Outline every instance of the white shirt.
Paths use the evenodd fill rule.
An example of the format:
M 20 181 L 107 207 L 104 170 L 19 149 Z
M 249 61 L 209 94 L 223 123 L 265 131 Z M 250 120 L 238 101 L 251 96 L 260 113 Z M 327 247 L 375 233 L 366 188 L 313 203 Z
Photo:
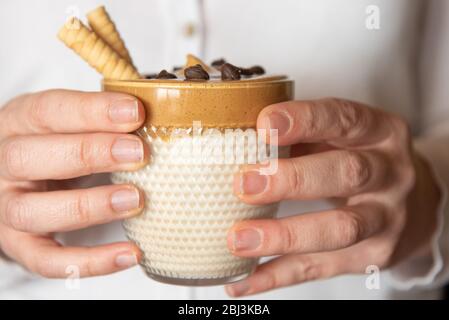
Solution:
M 205 0 L 127 0 L 100 1 L 106 5 L 117 25 L 140 71 L 157 71 L 183 64 L 187 53 L 199 54 L 207 61 L 222 57 L 238 65 L 262 65 L 271 72 L 289 74 L 296 82 L 296 99 L 311 99 L 332 96 L 356 100 L 400 114 L 412 125 L 415 133 L 432 132 L 423 145 L 443 188 L 449 186 L 449 136 L 441 133 L 449 127 L 445 122 L 449 117 L 449 92 L 446 88 L 449 75 L 449 46 L 449 2 L 441 0 L 280 0 L 215 1 Z M 69 15 L 78 13 L 82 16 L 101 2 L 88 0 L 6 0 L 0 2 L 0 105 L 20 93 L 55 88 L 95 91 L 100 89 L 100 76 L 56 39 L 56 34 Z M 395 270 L 394 280 L 386 273 L 381 273 L 380 290 L 368 290 L 365 284 L 368 275 L 347 276 L 290 287 L 255 296 L 255 298 L 282 299 L 356 298 L 363 299 L 402 298 L 437 298 L 440 294 L 438 286 L 448 278 L 449 248 L 448 210 L 442 201 L 440 213 L 441 227 L 435 234 L 434 255 L 425 261 L 406 262 Z M 221 287 L 201 288 L 176 287 L 158 283 L 147 278 L 139 268 L 108 276 L 81 280 L 79 289 L 68 290 L 65 280 L 46 280 L 30 274 L 17 265 L 0 261 L 0 298 L 91 298 L 180 299 L 227 298 Z M 125 239 L 120 224 L 110 224 L 57 236 L 66 243 L 74 245 L 92 245 Z M 322 209 L 325 204 L 321 202 L 286 202 L 281 205 L 280 216 Z M 380 14 L 379 27 L 371 19 L 378 8 Z M 443 128 L 436 133 L 428 128 Z M 396 291 L 412 287 L 409 291 Z

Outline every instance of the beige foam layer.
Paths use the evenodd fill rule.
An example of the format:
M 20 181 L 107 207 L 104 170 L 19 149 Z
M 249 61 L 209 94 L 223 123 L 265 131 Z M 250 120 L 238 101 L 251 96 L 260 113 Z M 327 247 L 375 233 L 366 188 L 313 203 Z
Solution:
M 293 99 L 293 83 L 284 76 L 280 76 L 229 82 L 217 81 L 200 82 L 186 81 L 141 80 L 133 81 L 116 81 L 104 80 L 103 85 L 105 91 L 128 93 L 137 97 L 142 101 L 146 108 L 147 114 L 147 127 L 184 128 L 192 127 L 193 121 L 200 121 L 203 128 L 255 128 L 258 115 L 262 109 L 269 105 Z
M 63 26 L 58 34 L 58 38 L 74 51 L 107 79 L 124 80 L 140 79 L 140 75 L 137 71 L 128 61 L 124 59 L 105 42 L 83 24 L 79 19 L 74 18 Z
M 92 30 L 123 58 L 130 62 L 132 65 L 132 60 L 129 52 L 125 45 L 125 44 L 118 31 L 115 24 L 110 17 L 104 6 L 101 6 L 96 9 L 88 13 L 87 16 L 89 24 Z

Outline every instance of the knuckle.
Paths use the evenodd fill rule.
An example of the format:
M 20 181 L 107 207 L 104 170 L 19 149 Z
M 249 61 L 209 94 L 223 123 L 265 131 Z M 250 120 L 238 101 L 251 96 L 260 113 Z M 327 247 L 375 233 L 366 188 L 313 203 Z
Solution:
M 279 285 L 279 281 L 277 276 L 276 273 L 270 270 L 267 269 L 260 272 L 263 274 L 263 289 L 266 290 L 271 290 L 277 288 Z
M 322 271 L 320 265 L 316 264 L 311 257 L 302 257 L 297 259 L 299 259 L 299 260 L 295 269 L 294 278 L 294 282 L 297 283 L 307 281 L 311 281 L 319 279 L 322 275 Z
M 298 237 L 296 231 L 296 230 L 291 223 L 281 223 L 279 224 L 280 232 L 281 246 L 280 250 L 284 253 L 291 253 L 300 250 L 299 245 Z
M 400 178 L 402 189 L 406 193 L 412 190 L 415 186 L 417 178 L 416 167 L 415 161 L 412 149 L 412 135 L 408 124 L 402 117 L 395 115 L 388 117 L 392 127 L 392 133 L 387 142 L 392 155 L 395 155 L 390 160 L 395 163 L 396 173 Z M 400 162 L 400 167 L 396 164 Z
M 93 167 L 95 156 L 95 148 L 91 140 L 86 137 L 81 139 L 80 141 L 76 146 L 78 156 L 79 166 L 88 173 L 92 173 L 93 171 Z
M 410 217 L 407 214 L 408 210 L 406 206 L 406 205 L 403 204 L 396 207 L 395 210 L 397 214 L 389 221 L 389 226 L 394 233 L 398 235 L 403 235 L 410 221 Z
M 359 220 L 358 215 L 349 211 L 340 210 L 335 212 L 334 215 L 335 222 L 333 224 L 336 232 L 335 237 L 335 246 L 341 248 L 347 247 L 352 245 L 358 242 L 361 238 L 362 231 L 361 228 L 361 224 Z
M 6 173 L 11 177 L 17 179 L 21 179 L 25 178 L 23 173 L 25 172 L 26 164 L 26 155 L 25 148 L 22 142 L 18 139 L 10 139 L 3 144 L 1 154 L 1 158 L 4 165 Z
M 322 121 L 322 117 L 319 116 L 317 110 L 319 110 L 318 106 L 322 103 L 318 101 L 308 101 L 307 104 L 302 105 L 305 107 L 301 111 L 301 116 L 298 120 L 302 122 L 299 125 L 305 137 L 313 137 L 317 135 L 321 131 Z
M 95 266 L 95 262 L 93 257 L 89 255 L 86 259 L 84 268 L 85 270 L 83 276 L 88 277 L 92 277 L 98 274 L 99 273 L 94 270 L 96 270 Z
M 395 136 L 402 140 L 406 141 L 410 140 L 411 136 L 411 131 L 410 127 L 406 121 L 401 117 L 396 115 L 392 115 L 390 118 L 391 124 L 393 128 L 393 132 L 395 133 Z
M 33 128 L 37 128 L 40 130 L 48 130 L 48 127 L 46 125 L 46 120 L 49 115 L 49 111 L 46 103 L 45 102 L 51 92 L 52 91 L 43 91 L 29 96 L 30 101 L 29 108 L 29 118 L 30 123 Z
M 73 215 L 76 222 L 82 225 L 87 225 L 92 222 L 91 221 L 91 201 L 88 195 L 86 194 L 82 194 L 77 197 L 75 204 L 75 208 L 73 211 Z
M 385 251 L 381 257 L 379 263 L 378 262 L 378 267 L 381 269 L 389 268 L 390 267 L 394 264 L 393 253 L 394 252 L 389 251 Z
M 289 161 L 285 163 L 287 163 L 288 169 L 285 171 L 289 173 L 287 177 L 287 184 L 289 192 L 291 197 L 295 197 L 300 193 L 303 188 L 304 178 L 303 180 L 304 175 L 301 167 L 294 161 Z
M 78 94 L 76 104 L 77 108 L 73 111 L 79 111 L 75 113 L 79 117 L 81 117 L 82 122 L 86 124 L 87 125 L 91 125 L 93 120 L 92 115 L 98 111 L 92 107 L 97 105 L 93 99 L 94 95 L 92 94 Z
M 95 261 L 95 256 L 92 255 L 90 251 L 92 249 L 87 249 L 89 250 L 86 254 L 84 258 L 80 261 L 80 265 L 78 266 L 80 271 L 80 275 L 83 277 L 92 277 L 100 273 L 96 272 Z
M 30 271 L 43 277 L 46 278 L 50 279 L 57 278 L 55 271 L 56 266 L 55 265 L 54 258 L 48 254 L 44 254 L 40 253 L 39 255 L 33 255 L 31 259 L 27 264 Z
M 83 110 L 87 108 L 92 108 L 93 101 L 92 97 L 95 95 L 91 94 L 86 94 L 82 93 L 84 94 L 78 94 L 76 97 L 77 107 L 82 109 Z
M 16 230 L 26 231 L 31 229 L 32 214 L 30 209 L 28 205 L 22 200 L 18 197 L 14 197 L 7 200 L 6 208 L 4 213 L 4 217 L 3 219 L 5 224 Z
M 404 185 L 405 193 L 408 193 L 412 191 L 416 185 L 417 181 L 417 174 L 416 169 L 410 166 L 410 168 L 404 170 L 403 177 L 403 183 Z
M 412 159 L 408 159 L 408 157 L 404 157 L 402 160 L 401 167 L 396 168 L 395 173 L 397 176 L 399 181 L 397 185 L 398 189 L 396 190 L 400 191 L 403 196 L 408 196 L 416 187 L 418 176 L 417 170 L 414 164 Z
M 356 152 L 345 152 L 342 168 L 343 168 L 341 177 L 343 185 L 346 189 L 353 190 L 359 190 L 366 186 L 370 180 L 371 176 L 370 164 L 366 157 L 360 153 Z
M 394 257 L 395 259 L 395 244 L 387 243 L 387 244 L 379 246 L 374 253 L 374 254 L 377 258 L 378 256 L 376 265 L 381 269 L 384 269 L 392 266 L 395 262 Z
M 360 131 L 364 129 L 364 120 L 365 118 L 363 110 L 357 106 L 352 102 L 335 98 L 331 98 L 331 101 L 337 106 L 339 106 L 338 118 L 339 128 L 341 131 L 341 135 L 348 138 L 351 138 L 351 135 L 356 135 L 360 133 Z

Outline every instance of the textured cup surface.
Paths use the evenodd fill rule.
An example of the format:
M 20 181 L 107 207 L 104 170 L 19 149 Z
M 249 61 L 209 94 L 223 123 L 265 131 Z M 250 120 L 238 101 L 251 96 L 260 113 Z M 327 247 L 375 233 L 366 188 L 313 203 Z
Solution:
M 113 183 L 133 183 L 144 191 L 146 196 L 146 206 L 142 215 L 124 222 L 124 226 L 128 237 L 137 244 L 143 253 L 142 267 L 150 277 L 160 281 L 177 284 L 196 285 L 223 284 L 237 280 L 250 274 L 257 264 L 257 259 L 238 258 L 231 254 L 227 246 L 227 232 L 235 222 L 248 219 L 274 218 L 278 204 L 256 206 L 243 203 L 233 193 L 233 180 L 240 167 L 239 161 L 223 161 L 223 153 L 217 153 L 212 150 L 242 151 L 246 160 L 249 154 L 257 154 L 258 144 L 257 139 L 245 139 L 243 145 L 227 145 L 223 132 L 227 129 L 233 130 L 242 128 L 245 132 L 256 136 L 256 122 L 258 112 L 266 105 L 291 99 L 291 82 L 285 82 L 285 87 L 276 85 L 271 87 L 276 93 L 265 92 L 265 100 L 251 107 L 256 114 L 239 117 L 233 116 L 238 110 L 233 107 L 228 106 L 229 114 L 223 114 L 227 120 L 223 122 L 215 115 L 208 114 L 207 108 L 215 109 L 220 103 L 220 94 L 233 96 L 221 101 L 223 107 L 230 101 L 241 101 L 240 109 L 245 103 L 240 100 L 261 91 L 259 86 L 255 92 L 249 92 L 242 87 L 243 91 L 232 89 L 228 86 L 221 90 L 214 87 L 199 90 L 194 86 L 185 91 L 183 84 L 179 84 L 183 92 L 169 95 L 172 101 L 167 97 L 164 81 L 157 86 L 151 83 L 147 86 L 137 81 L 137 86 L 116 81 L 109 84 L 105 82 L 105 90 L 132 93 L 142 100 L 149 116 L 146 125 L 137 133 L 150 144 L 152 158 L 150 164 L 137 172 L 123 172 L 112 174 Z M 181 108 L 179 104 L 189 107 L 198 115 L 201 108 L 206 114 L 199 119 L 189 119 L 182 125 L 183 119 L 175 114 L 171 121 L 167 115 L 159 115 L 161 104 L 168 108 Z M 188 120 L 202 121 L 208 129 L 200 130 L 198 134 L 192 134 L 196 129 L 187 126 Z M 197 154 L 190 150 L 198 144 L 211 150 Z M 165 116 L 165 122 L 154 125 L 151 120 L 155 113 L 159 122 Z M 279 157 L 285 157 L 289 150 L 280 148 Z M 215 90 L 215 94 L 211 94 L 208 102 L 208 95 L 211 90 Z M 271 90 L 268 82 L 265 90 Z M 194 96 L 201 91 L 202 97 Z

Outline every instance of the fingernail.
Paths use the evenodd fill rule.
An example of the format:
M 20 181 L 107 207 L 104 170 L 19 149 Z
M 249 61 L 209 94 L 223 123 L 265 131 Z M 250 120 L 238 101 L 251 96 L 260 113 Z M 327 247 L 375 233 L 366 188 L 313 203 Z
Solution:
M 249 292 L 250 288 L 250 286 L 248 282 L 244 280 L 242 281 L 241 281 L 232 285 L 228 286 L 229 292 L 232 296 L 240 296 L 245 294 Z
M 140 208 L 140 194 L 138 190 L 133 188 L 131 189 L 125 189 L 114 192 L 111 197 L 111 205 L 114 211 L 118 213 L 124 213 Z
M 278 136 L 280 137 L 286 134 L 290 131 L 292 124 L 292 119 L 290 115 L 286 112 L 274 112 L 268 115 L 269 126 L 269 129 L 273 130 L 276 129 L 278 130 Z
M 136 254 L 131 252 L 125 252 L 127 253 L 122 253 L 116 256 L 115 261 L 116 266 L 122 269 L 129 268 L 134 266 L 138 264 L 138 262 Z
M 246 228 L 248 229 L 243 229 L 236 231 L 232 234 L 233 243 L 233 247 L 234 251 L 243 251 L 254 250 L 258 248 L 261 244 L 262 239 L 261 232 L 255 229 L 251 228 Z
M 134 99 L 123 99 L 125 100 L 114 101 L 109 108 L 109 117 L 112 122 L 118 124 L 134 123 L 138 122 L 139 118 L 138 101 Z
M 265 191 L 268 183 L 268 178 L 266 175 L 262 175 L 257 171 L 249 171 L 243 173 L 240 178 L 240 193 L 246 195 L 254 195 L 259 194 Z
M 116 141 L 112 147 L 112 155 L 118 162 L 125 163 L 129 163 L 142 162 L 144 159 L 144 150 L 142 142 L 138 139 L 131 139 L 121 138 Z

